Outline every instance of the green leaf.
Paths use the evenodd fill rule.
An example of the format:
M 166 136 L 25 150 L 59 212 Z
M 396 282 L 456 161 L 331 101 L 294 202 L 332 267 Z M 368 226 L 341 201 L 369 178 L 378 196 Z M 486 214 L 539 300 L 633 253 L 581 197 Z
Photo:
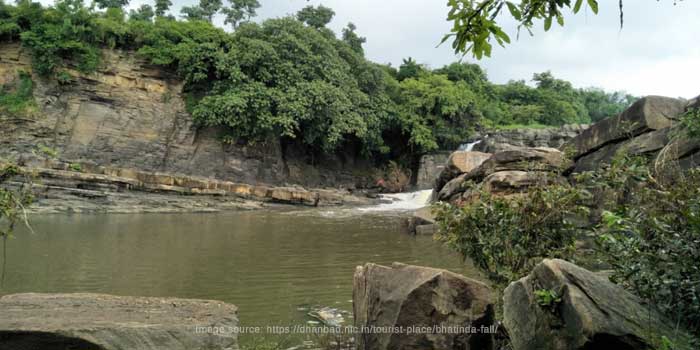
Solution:
M 579 12 L 581 8 L 583 1 L 584 0 L 577 0 L 573 9 L 573 11 L 575 14 Z
M 508 8 L 511 14 L 516 20 L 520 21 L 522 17 L 522 14 L 515 4 L 509 1 L 510 2 L 506 2 Z
M 544 22 L 544 27 L 545 31 L 547 31 L 551 28 L 552 22 L 552 17 L 547 17 Z
M 589 6 L 594 13 L 594 14 L 598 14 L 598 4 L 597 0 L 588 0 L 588 2 Z

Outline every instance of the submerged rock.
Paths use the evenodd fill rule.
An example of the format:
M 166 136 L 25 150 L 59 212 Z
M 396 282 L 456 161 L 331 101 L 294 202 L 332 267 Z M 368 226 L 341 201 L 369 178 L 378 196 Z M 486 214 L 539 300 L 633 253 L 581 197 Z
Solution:
M 658 349 L 663 335 L 672 340 L 678 349 L 688 349 L 683 346 L 687 340 L 684 336 L 677 337 L 672 328 L 659 314 L 642 304 L 640 299 L 601 276 L 565 261 L 546 259 L 536 266 L 530 275 L 510 284 L 504 292 L 504 323 L 508 331 L 514 350 L 561 350 L 612 349 L 621 350 Z M 552 297 L 548 300 L 537 294 L 547 294 Z
M 214 350 L 238 350 L 237 333 L 233 331 L 238 325 L 237 308 L 233 305 L 217 301 L 165 298 L 127 297 L 96 294 L 41 294 L 29 293 L 10 295 L 0 298 L 0 350 L 18 350 L 29 349 L 54 350 L 62 349 L 99 350 L 193 350 L 201 349 Z
M 494 317 L 491 291 L 485 284 L 445 270 L 395 263 L 389 267 L 369 263 L 356 268 L 353 289 L 353 307 L 356 327 L 359 333 L 356 337 L 359 350 L 404 349 L 437 349 L 443 350 L 456 349 L 482 349 L 487 350 L 493 348 Z

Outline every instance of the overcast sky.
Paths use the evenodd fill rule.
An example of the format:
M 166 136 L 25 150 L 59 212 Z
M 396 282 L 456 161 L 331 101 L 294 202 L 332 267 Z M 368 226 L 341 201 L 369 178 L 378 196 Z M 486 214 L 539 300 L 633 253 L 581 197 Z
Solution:
M 537 28 L 534 38 L 523 32 L 517 41 L 503 49 L 496 48 L 491 57 L 477 62 L 485 68 L 491 80 L 498 83 L 521 79 L 530 80 L 533 73 L 549 70 L 556 76 L 570 81 L 577 87 L 601 87 L 607 90 L 623 90 L 636 95 L 648 95 L 652 94 L 690 98 L 700 94 L 700 0 L 679 1 L 674 7 L 673 0 L 625 0 L 625 27 L 620 31 L 619 23 L 618 0 L 600 0 L 599 16 L 582 12 L 577 15 L 567 15 L 564 27 L 553 26 L 549 33 Z M 376 62 L 399 65 L 402 59 L 411 56 L 419 62 L 435 68 L 462 58 L 454 54 L 449 43 L 436 47 L 452 25 L 446 21 L 447 0 L 260 0 L 261 6 L 257 20 L 293 14 L 304 6 L 321 4 L 333 8 L 337 13 L 329 27 L 338 33 L 349 21 L 356 24 L 360 35 L 366 37 L 365 51 L 368 58 Z M 512 38 L 516 38 L 516 24 L 504 16 L 503 24 Z M 174 0 L 173 13 L 179 15 L 179 6 L 194 4 L 195 0 Z M 148 0 L 133 0 L 131 6 L 135 7 Z M 474 61 L 470 55 L 462 60 Z

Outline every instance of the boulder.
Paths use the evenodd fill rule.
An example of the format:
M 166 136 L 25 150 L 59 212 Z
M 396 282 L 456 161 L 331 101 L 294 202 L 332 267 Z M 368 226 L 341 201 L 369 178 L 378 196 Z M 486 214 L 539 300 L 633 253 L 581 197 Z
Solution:
M 568 350 L 601 349 L 631 350 L 642 349 L 658 349 L 661 336 L 667 336 L 680 349 L 686 349 L 687 339 L 684 335 L 676 337 L 671 325 L 655 312 L 642 304 L 640 299 L 601 276 L 565 261 L 545 259 L 527 276 L 509 285 L 504 292 L 504 324 L 508 332 L 514 350 Z M 548 293 L 556 293 L 561 300 L 547 301 L 537 295 L 546 291 Z
M 653 154 L 664 148 L 669 141 L 670 132 L 671 128 L 664 128 L 666 129 L 656 130 L 642 134 L 632 139 L 618 143 L 614 143 L 603 146 L 603 147 L 576 160 L 573 172 L 579 172 L 595 170 L 606 164 L 610 164 L 615 157 L 622 155 L 640 155 Z
M 421 157 L 416 177 L 416 189 L 419 190 L 431 189 L 434 185 L 436 180 L 444 168 L 450 155 L 450 152 L 438 152 L 425 155 Z
M 522 147 L 547 147 L 558 148 L 587 128 L 589 125 L 582 125 L 573 124 L 556 127 L 539 129 L 529 128 L 521 128 L 509 130 L 499 130 L 483 132 L 472 138 L 471 142 L 481 141 L 474 145 L 473 150 L 490 153 L 496 153 Z
M 355 324 L 359 333 L 356 337 L 357 350 L 372 350 L 393 349 L 414 350 L 435 349 L 445 350 L 456 349 L 493 349 L 494 317 L 491 291 L 485 284 L 445 270 L 394 263 L 391 267 L 382 266 L 369 263 L 355 269 L 353 291 L 353 304 Z
M 307 191 L 301 189 L 289 188 L 285 188 L 279 187 L 271 189 L 270 197 L 272 200 L 283 203 L 298 204 L 302 204 L 312 206 L 318 205 L 319 197 L 318 193 Z
M 440 201 L 448 201 L 453 196 L 460 193 L 464 192 L 465 188 L 464 187 L 466 180 L 468 174 L 462 174 L 451 180 L 445 184 L 437 195 L 436 199 Z
M 424 225 L 419 225 L 415 227 L 415 234 L 418 235 L 431 235 L 431 236 L 436 234 L 438 230 L 438 225 L 434 224 L 422 224 Z
M 237 308 L 233 305 L 217 301 L 165 298 L 126 297 L 96 294 L 29 294 L 8 295 L 0 298 L 0 349 L 7 350 L 38 349 L 47 350 L 58 349 L 107 350 L 149 350 L 238 349 L 237 334 L 234 330 L 238 327 Z
M 542 186 L 555 184 L 562 185 L 568 184 L 565 178 L 557 174 L 537 171 L 530 172 L 522 171 L 500 171 L 489 175 L 483 181 L 481 186 L 484 191 L 496 194 L 511 194 L 525 191 L 529 188 L 535 186 Z
M 485 161 L 491 157 L 491 154 L 479 152 L 461 151 L 456 151 L 451 154 L 445 167 L 435 182 L 434 192 L 439 193 L 443 186 L 448 182 L 461 174 L 470 172 L 477 168 Z
M 492 174 L 497 172 L 512 171 L 531 171 L 559 173 L 572 165 L 563 152 L 553 148 L 541 147 L 535 148 L 519 148 L 507 151 L 496 153 L 484 162 L 476 169 L 469 173 L 466 179 L 472 179 L 479 181 Z
M 605 119 L 590 127 L 566 144 L 561 148 L 572 152 L 575 160 L 598 149 L 610 143 L 619 142 L 652 130 L 659 130 L 672 126 L 674 121 L 684 110 L 687 103 L 679 99 L 657 96 L 649 96 L 639 100 L 618 116 Z

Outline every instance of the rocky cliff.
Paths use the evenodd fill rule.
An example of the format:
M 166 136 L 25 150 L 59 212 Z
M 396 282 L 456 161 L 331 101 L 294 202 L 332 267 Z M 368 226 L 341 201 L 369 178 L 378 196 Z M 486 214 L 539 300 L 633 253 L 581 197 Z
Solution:
M 544 147 L 559 148 L 569 140 L 575 137 L 588 128 L 585 124 L 579 125 L 574 124 L 553 128 L 545 128 L 541 129 L 527 128 L 523 128 L 508 130 L 485 131 L 475 134 L 469 141 L 469 143 L 477 142 L 471 150 L 488 153 L 494 153 L 507 150 L 511 150 L 515 147 Z
M 373 171 L 371 164 L 350 151 L 342 156 L 329 156 L 314 160 L 295 147 L 282 144 L 277 140 L 255 145 L 226 144 L 221 141 L 222 130 L 195 128 L 186 110 L 181 82 L 165 70 L 145 64 L 129 52 L 106 50 L 103 56 L 103 66 L 95 73 L 87 75 L 68 70 L 71 77 L 69 82 L 61 84 L 55 81 L 46 81 L 33 74 L 34 96 L 38 105 L 36 116 L 31 118 L 3 117 L 0 129 L 0 156 L 30 159 L 39 144 L 54 149 L 62 161 L 205 177 L 254 184 L 263 183 L 272 185 L 295 184 L 307 187 L 329 187 L 356 188 L 372 183 L 367 174 Z M 9 84 L 18 78 L 18 71 L 31 72 L 30 56 L 17 45 L 2 45 L 0 49 L 0 84 Z
M 179 202 L 172 210 L 192 210 L 191 206 L 176 196 L 184 194 L 214 196 L 232 194 L 239 198 L 287 203 L 313 205 L 358 202 L 347 195 L 352 191 L 373 186 L 379 173 L 368 160 L 362 158 L 353 150 L 346 150 L 340 155 L 312 157 L 298 147 L 275 140 L 253 145 L 224 143 L 222 129 L 196 127 L 186 109 L 183 85 L 171 72 L 145 63 L 130 52 L 104 50 L 102 67 L 96 73 L 86 74 L 67 69 L 68 79 L 43 79 L 32 72 L 30 55 L 18 45 L 6 44 L 0 47 L 0 85 L 11 87 L 17 85 L 21 72 L 29 73 L 33 83 L 33 93 L 37 108 L 26 116 L 0 115 L 0 158 L 13 159 L 29 169 L 37 169 L 41 177 L 40 184 L 45 190 L 39 197 L 50 212 L 62 203 L 76 199 L 65 210 L 90 211 L 117 211 L 124 212 L 157 210 L 161 203 Z M 205 199 L 201 206 L 227 208 L 231 205 Z M 299 187 L 331 189 L 337 193 L 320 190 L 307 191 Z M 159 193 L 176 197 L 154 198 L 150 193 Z M 116 202 L 131 203 L 129 207 L 114 208 Z M 133 194 L 137 192 L 149 193 L 149 199 Z

